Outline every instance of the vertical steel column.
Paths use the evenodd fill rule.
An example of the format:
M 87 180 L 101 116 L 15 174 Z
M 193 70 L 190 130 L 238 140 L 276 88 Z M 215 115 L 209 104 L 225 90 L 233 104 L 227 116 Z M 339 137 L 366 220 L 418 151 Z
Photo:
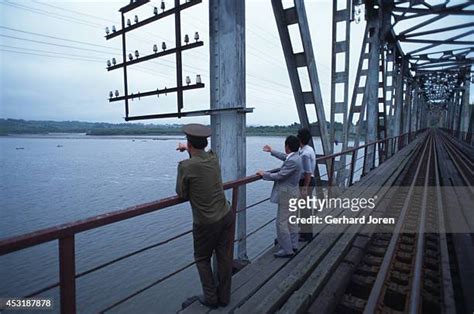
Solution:
M 410 123 L 409 128 L 409 132 L 416 131 L 416 126 L 417 112 L 419 97 L 419 89 L 418 85 L 414 82 L 413 98 L 412 96 L 411 106 Z
M 125 118 L 128 118 L 129 114 L 129 107 L 128 92 L 128 88 L 127 67 L 127 63 L 126 42 L 126 34 L 124 31 L 122 34 L 122 60 L 123 64 L 124 80 L 124 85 L 125 107 Z M 125 17 L 124 13 L 121 13 L 121 22 L 122 30 L 125 29 Z
M 418 109 L 417 122 L 417 130 L 418 130 L 422 129 L 421 124 L 421 120 L 422 110 L 420 110 L 424 107 L 427 107 L 428 105 L 427 99 L 425 95 L 422 95 L 421 100 L 421 101 L 420 105 Z
M 412 116 L 412 104 L 413 86 L 413 82 L 411 82 L 408 89 L 406 98 L 405 102 L 406 100 L 407 119 L 405 120 L 405 124 L 404 129 L 405 127 L 405 133 L 410 133 L 411 124 L 410 124 Z
M 455 103 L 457 91 L 455 92 L 454 92 L 450 99 L 448 103 L 447 113 L 447 117 L 446 126 L 448 129 L 452 130 L 452 122 L 453 112 L 455 107 Z
M 467 143 L 472 145 L 474 138 L 472 135 L 474 131 L 474 106 L 472 105 L 470 105 L 470 117 L 469 124 L 467 130 L 467 134 L 466 141 Z
M 378 116 L 378 102 L 379 80 L 379 58 L 380 52 L 379 21 L 378 10 L 368 8 L 369 38 L 370 38 L 369 49 L 369 59 L 367 81 L 367 87 L 366 91 L 367 97 L 366 143 L 375 142 L 377 138 Z M 367 149 L 367 157 L 364 161 L 365 165 L 364 174 L 373 169 L 375 165 L 374 161 L 376 152 L 375 145 L 370 145 Z
M 403 121 L 403 108 L 404 86 L 405 82 L 404 79 L 405 73 L 407 66 L 408 61 L 407 58 L 402 58 L 401 55 L 398 59 L 397 68 L 397 73 L 395 89 L 395 100 L 394 117 L 393 121 L 392 126 L 393 131 L 392 136 L 398 136 L 403 133 L 402 129 Z
M 176 69 L 177 89 L 178 87 L 177 94 L 177 105 L 178 117 L 180 117 L 179 113 L 180 114 L 183 107 L 182 73 L 182 61 L 181 40 L 181 17 L 180 4 L 180 0 L 175 0 L 175 6 L 176 10 L 175 15 L 175 35 L 176 57 Z
M 464 90 L 460 92 L 459 97 L 459 103 L 456 107 L 456 120 L 454 121 L 456 130 L 456 134 L 458 137 L 461 131 L 461 123 L 463 108 L 464 104 L 464 100 L 466 92 L 466 90 Z
M 456 91 L 454 95 L 453 101 L 452 105 L 451 110 L 449 125 L 449 129 L 454 133 L 456 125 L 455 124 L 456 119 L 457 109 L 459 102 L 460 95 L 460 91 Z
M 409 131 L 410 122 L 411 108 L 411 102 L 412 86 L 412 82 L 410 77 L 407 77 L 407 82 L 405 96 L 403 108 L 403 116 L 404 114 L 403 121 L 403 133 L 408 133 Z M 404 145 L 408 144 L 408 137 L 405 137 L 404 140 L 405 141 Z
M 210 0 L 209 5 L 210 61 L 210 91 L 211 109 L 219 109 L 246 106 L 245 77 L 245 0 Z M 246 122 L 245 112 L 229 111 L 211 115 L 211 125 L 213 133 L 212 142 L 212 148 L 220 158 L 223 180 L 228 181 L 246 176 L 246 136 L 245 132 Z M 242 240 L 238 241 L 237 255 L 239 260 L 247 260 L 246 243 L 246 211 L 240 211 L 237 215 L 237 238 Z M 244 185 L 239 189 L 238 198 L 238 209 L 246 208 L 246 189 Z
M 470 75 L 468 71 L 467 73 L 464 80 L 464 91 L 462 101 L 462 106 L 461 119 L 459 128 L 461 132 L 466 132 L 468 131 L 470 116 L 470 111 L 472 110 L 472 106 L 469 104 L 470 96 Z

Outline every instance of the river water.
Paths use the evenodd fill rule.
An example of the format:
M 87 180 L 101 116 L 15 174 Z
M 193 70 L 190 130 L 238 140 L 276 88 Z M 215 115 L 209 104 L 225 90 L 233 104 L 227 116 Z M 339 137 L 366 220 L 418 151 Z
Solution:
M 98 137 L 66 134 L 51 136 L 0 137 L 0 239 L 112 211 L 174 195 L 176 168 L 179 161 L 187 157 L 187 153 L 179 153 L 174 149 L 184 137 Z M 192 239 L 190 234 L 157 248 L 152 249 L 77 279 L 77 304 L 79 312 L 86 313 L 97 312 L 124 298 L 192 261 Z M 76 271 L 79 273 L 138 249 L 167 239 L 191 228 L 191 213 L 188 203 L 79 234 L 76 237 Z M 58 281 L 58 243 L 55 241 L 0 257 L 0 297 L 20 297 Z M 194 266 L 141 293 L 111 310 L 115 313 L 175 313 L 187 297 L 200 293 L 199 280 Z M 252 174 L 261 169 L 271 169 L 279 166 L 282 162 L 261 151 L 266 143 L 277 149 L 283 149 L 284 137 L 247 137 L 247 173 Z M 273 222 L 247 239 L 248 256 L 252 260 L 273 241 L 275 231 Z M 247 216 L 247 232 L 254 230 L 274 217 L 276 212 L 275 205 L 266 202 L 249 209 Z M 258 181 L 247 187 L 247 205 L 268 197 L 272 186 L 271 182 Z M 58 289 L 53 289 L 41 295 L 54 298 L 56 303 L 55 311 L 59 310 Z

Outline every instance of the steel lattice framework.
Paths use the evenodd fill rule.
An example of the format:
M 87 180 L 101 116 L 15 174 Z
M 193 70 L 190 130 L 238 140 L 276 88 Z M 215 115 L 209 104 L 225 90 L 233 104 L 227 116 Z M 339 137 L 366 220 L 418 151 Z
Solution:
M 474 120 L 472 107 L 469 103 L 469 91 L 471 80 L 471 68 L 474 57 L 474 21 L 474 0 L 454 4 L 450 1 L 425 1 L 415 0 L 405 1 L 383 0 L 333 0 L 332 29 L 333 40 L 332 46 L 330 124 L 309 122 L 306 104 L 315 104 L 318 121 L 326 121 L 320 90 L 316 65 L 312 49 L 306 13 L 303 0 L 294 0 L 294 6 L 284 8 L 281 0 L 272 0 L 276 20 L 301 123 L 316 135 L 321 135 L 322 151 L 316 153 L 325 155 L 333 153 L 335 139 L 340 138 L 343 151 L 359 145 L 361 141 L 372 142 L 418 130 L 434 124 L 451 129 L 457 136 L 471 141 Z M 349 86 L 350 25 L 365 20 L 366 25 L 353 87 Z M 364 154 L 363 175 L 392 154 L 395 149 L 382 141 L 378 146 L 369 147 Z M 347 156 L 343 155 L 332 164 L 326 164 L 328 174 L 335 171 L 338 185 L 343 188 L 349 186 Z M 298 24 L 304 48 L 302 52 L 293 50 L 288 32 L 288 25 Z M 297 70 L 301 67 L 307 67 L 311 84 L 311 91 L 302 91 Z M 343 123 L 342 135 L 336 132 L 336 121 Z M 345 35 L 341 41 L 336 40 L 341 32 Z M 317 166 L 316 173 L 321 171 Z

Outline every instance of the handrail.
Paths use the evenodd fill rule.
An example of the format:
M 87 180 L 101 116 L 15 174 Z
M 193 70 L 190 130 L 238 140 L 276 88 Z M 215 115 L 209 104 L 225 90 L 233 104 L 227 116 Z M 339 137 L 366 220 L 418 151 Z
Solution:
M 155 201 L 146 203 L 68 223 L 62 224 L 17 236 L 4 239 L 0 239 L 0 256 L 50 241 L 59 240 L 60 282 L 42 289 L 48 290 L 54 287 L 60 286 L 61 312 L 74 313 L 76 308 L 75 297 L 75 279 L 115 262 L 109 262 L 76 275 L 75 266 L 75 234 L 156 211 L 187 202 L 188 201 L 177 196 L 173 196 Z M 379 163 L 390 156 L 386 155 L 389 140 L 394 151 L 401 149 L 406 143 L 411 141 L 413 134 L 423 131 L 420 130 L 416 132 L 406 133 L 397 136 L 375 141 L 337 153 L 317 158 L 317 162 L 331 160 L 330 169 L 324 176 L 328 176 L 328 184 L 331 188 L 334 173 L 350 165 L 351 170 L 349 185 L 353 182 L 353 174 L 361 169 L 365 172 L 365 166 L 367 159 L 367 148 L 373 145 L 375 154 L 375 145 L 379 144 Z M 266 199 L 243 209 L 237 210 L 237 203 L 239 187 L 263 179 L 257 174 L 223 183 L 224 190 L 232 189 L 232 202 L 231 207 L 234 218 L 237 213 L 261 203 Z M 335 158 L 347 154 L 352 154 L 351 162 L 338 169 L 334 169 Z M 229 254 L 233 256 L 234 231 L 231 231 Z M 354 171 L 356 161 L 364 157 L 364 166 Z M 365 149 L 364 155 L 359 158 L 355 158 L 359 149 Z M 250 233 L 247 237 L 260 230 L 271 222 L 270 221 Z M 182 234 L 166 240 L 167 242 L 182 236 Z M 119 259 L 125 258 L 134 253 L 130 253 Z M 279 171 L 274 169 L 269 172 Z M 189 234 L 188 230 L 183 234 Z M 193 263 L 185 266 L 190 267 Z M 236 239 L 237 242 L 243 239 Z M 168 276 L 159 281 L 165 280 Z
M 0 256 L 6 254 L 33 246 L 70 236 L 86 231 L 145 214 L 187 202 L 187 200 L 183 199 L 178 196 L 174 196 L 122 209 L 76 221 L 55 226 L 13 237 L 0 240 Z M 223 184 L 224 190 L 233 189 L 262 179 L 257 175 L 253 175 L 227 182 Z M 279 169 L 274 169 L 269 172 L 277 171 Z
M 342 155 L 346 155 L 351 153 L 354 151 L 368 147 L 372 145 L 377 144 L 383 143 L 387 141 L 392 140 L 406 136 L 411 134 L 414 132 L 408 132 L 400 135 L 387 138 L 379 140 L 355 147 L 336 153 L 330 154 L 332 155 L 327 155 L 317 158 L 317 161 L 325 161 L 329 159 L 338 157 Z

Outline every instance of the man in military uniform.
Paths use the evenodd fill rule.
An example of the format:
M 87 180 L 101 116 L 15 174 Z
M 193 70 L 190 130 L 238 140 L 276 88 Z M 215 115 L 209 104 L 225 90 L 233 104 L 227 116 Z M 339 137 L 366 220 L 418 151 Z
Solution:
M 177 151 L 188 151 L 190 158 L 180 162 L 178 168 L 176 191 L 181 198 L 189 200 L 192 208 L 193 224 L 194 255 L 201 282 L 204 295 L 195 298 L 204 305 L 213 308 L 227 305 L 230 299 L 232 268 L 232 261 L 229 252 L 229 238 L 233 222 L 233 217 L 224 193 L 219 162 L 217 157 L 211 149 L 206 153 L 205 148 L 208 144 L 207 137 L 211 136 L 211 129 L 201 124 L 189 124 L 184 126 L 183 130 L 187 137 L 187 144 L 179 144 Z M 211 256 L 215 251 L 217 262 L 217 273 L 218 283 L 215 282 L 211 266 Z

